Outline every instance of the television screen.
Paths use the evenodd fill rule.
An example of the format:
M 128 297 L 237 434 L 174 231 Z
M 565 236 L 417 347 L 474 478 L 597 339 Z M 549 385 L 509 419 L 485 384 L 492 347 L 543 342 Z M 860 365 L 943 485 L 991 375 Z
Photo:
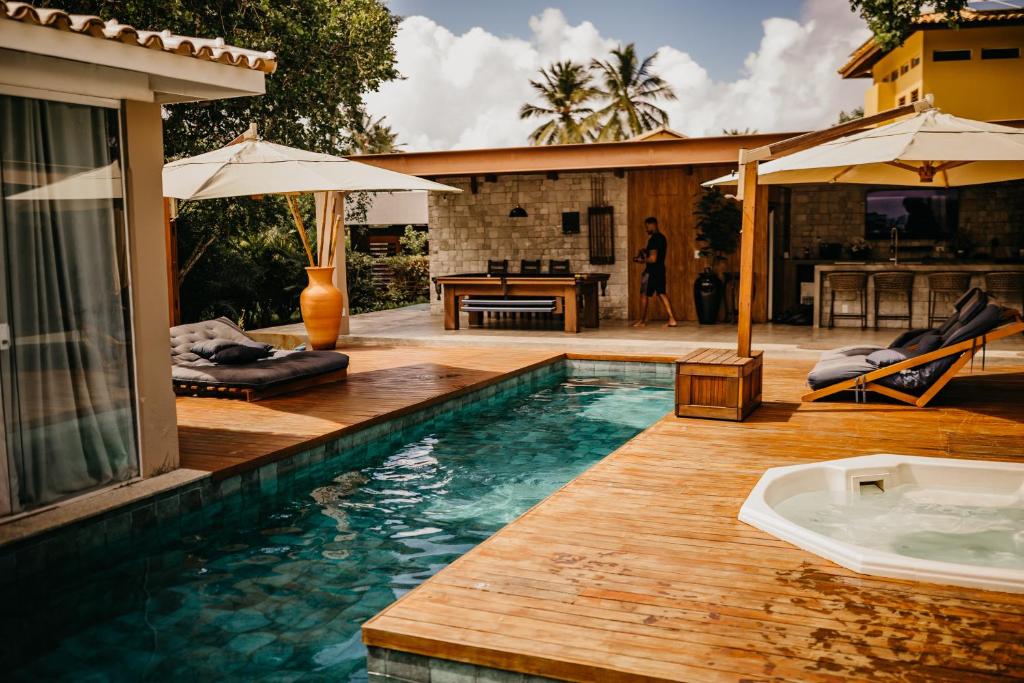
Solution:
M 865 235 L 867 239 L 888 239 L 893 228 L 897 228 L 902 239 L 945 239 L 953 236 L 956 230 L 957 218 L 957 192 L 951 189 L 902 189 L 869 191 L 866 195 L 866 222 Z

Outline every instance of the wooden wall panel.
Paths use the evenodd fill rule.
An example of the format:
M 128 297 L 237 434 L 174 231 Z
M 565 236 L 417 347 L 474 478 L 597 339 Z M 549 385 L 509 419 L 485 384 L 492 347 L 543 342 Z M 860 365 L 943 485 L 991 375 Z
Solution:
M 668 294 L 678 320 L 696 321 L 692 290 L 694 281 L 705 265 L 705 261 L 694 258 L 697 229 L 693 211 L 702 189 L 701 183 L 729 172 L 732 166 L 715 165 L 676 168 L 635 170 L 628 171 L 628 241 L 630 258 L 646 245 L 647 238 L 642 221 L 648 216 L 656 216 L 669 244 L 667 259 Z M 767 280 L 768 258 L 767 222 L 763 221 L 758 227 L 757 250 L 755 260 L 755 291 L 753 317 L 755 322 L 764 322 L 767 316 Z M 631 321 L 639 316 L 639 284 L 644 265 L 630 262 L 629 279 L 629 313 Z M 738 271 L 738 252 L 729 257 L 724 269 Z M 653 308 L 651 319 L 665 319 L 664 312 L 660 304 Z

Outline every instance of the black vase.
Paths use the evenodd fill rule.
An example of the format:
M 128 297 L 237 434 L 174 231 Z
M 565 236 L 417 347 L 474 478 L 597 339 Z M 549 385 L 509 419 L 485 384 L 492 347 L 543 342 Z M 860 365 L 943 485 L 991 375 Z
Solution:
M 700 324 L 714 324 L 718 322 L 718 315 L 722 301 L 723 283 L 709 268 L 702 273 L 698 276 L 694 284 L 694 298 L 697 315 Z

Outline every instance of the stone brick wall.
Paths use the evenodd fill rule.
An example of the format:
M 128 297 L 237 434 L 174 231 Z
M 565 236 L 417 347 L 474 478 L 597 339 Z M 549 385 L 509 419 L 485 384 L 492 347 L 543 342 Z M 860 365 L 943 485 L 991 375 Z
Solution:
M 499 176 L 496 183 L 479 180 L 477 194 L 472 193 L 469 178 L 446 178 L 442 181 L 463 190 L 462 194 L 431 194 L 429 203 L 430 277 L 463 272 L 483 272 L 489 259 L 508 259 L 511 270 L 518 271 L 520 259 L 542 259 L 546 271 L 548 259 L 569 259 L 574 270 L 611 273 L 606 296 L 601 299 L 601 317 L 625 319 L 628 312 L 627 283 L 629 258 L 627 251 L 627 180 L 610 173 L 563 173 L 554 181 L 543 175 Z M 591 179 L 597 175 L 603 176 L 606 203 L 614 207 L 615 233 L 615 264 L 601 266 L 590 264 L 587 229 L 587 209 L 591 204 Z M 580 211 L 581 227 L 579 234 L 563 235 L 561 225 L 561 213 L 571 211 Z M 517 191 L 520 204 L 528 211 L 528 218 L 510 219 L 508 214 L 515 204 Z M 441 314 L 441 304 L 432 293 L 431 312 Z
M 869 187 L 853 185 L 805 185 L 792 187 L 791 203 L 790 254 L 792 258 L 800 258 L 806 246 L 813 257 L 817 257 L 819 241 L 846 243 L 864 234 L 864 196 Z M 993 185 L 959 188 L 959 233 L 970 239 L 978 252 L 1000 258 L 1014 257 L 1024 244 L 1024 182 L 1015 182 Z M 888 259 L 888 240 L 874 241 L 873 259 Z M 931 246 L 931 242 L 906 243 L 908 248 L 916 244 Z M 990 244 L 994 237 L 1000 245 L 993 249 Z M 919 251 L 916 256 L 931 255 Z

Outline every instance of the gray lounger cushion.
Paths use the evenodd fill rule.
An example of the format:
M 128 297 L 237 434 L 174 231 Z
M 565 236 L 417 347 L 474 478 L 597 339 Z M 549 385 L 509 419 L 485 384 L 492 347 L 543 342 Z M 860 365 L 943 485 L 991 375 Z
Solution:
M 217 386 L 258 389 L 264 389 L 275 385 L 348 368 L 349 360 L 347 355 L 331 351 L 293 351 L 277 350 L 270 356 L 251 363 L 231 365 L 221 365 L 201 357 L 192 352 L 192 345 L 202 341 L 227 340 L 247 344 L 258 344 L 227 318 L 218 319 L 177 326 L 170 329 L 170 340 L 172 364 L 172 379 L 176 382 Z
M 267 388 L 282 383 L 348 368 L 349 359 L 346 355 L 330 351 L 305 351 L 295 352 L 279 351 L 274 357 L 263 359 L 252 363 L 235 365 L 173 365 L 172 370 L 173 381 L 206 385 L 259 389 Z
M 868 361 L 868 354 L 857 355 L 820 360 L 809 374 L 807 380 L 810 387 L 815 390 L 820 389 L 845 380 L 849 380 L 878 368 Z

